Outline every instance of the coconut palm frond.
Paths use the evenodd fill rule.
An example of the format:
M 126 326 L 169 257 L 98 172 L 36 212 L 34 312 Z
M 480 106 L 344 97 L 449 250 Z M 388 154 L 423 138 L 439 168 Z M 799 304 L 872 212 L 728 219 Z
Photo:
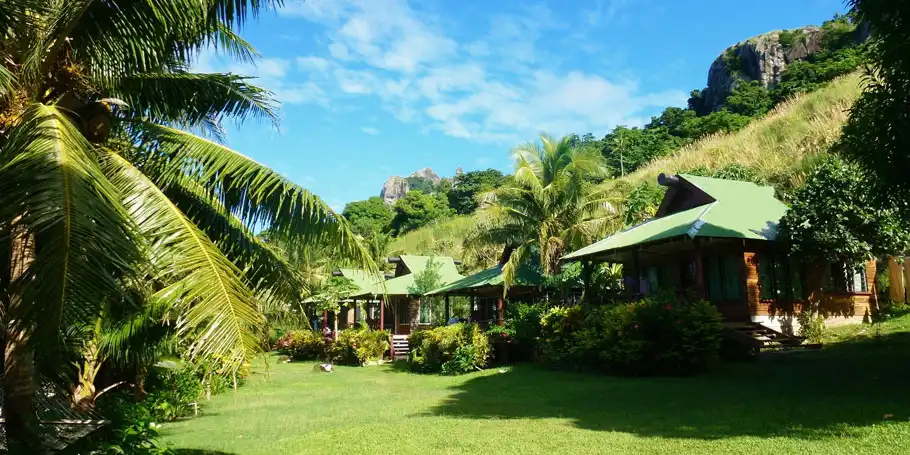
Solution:
M 0 154 L 0 217 L 13 221 L 9 231 L 13 236 L 19 230 L 32 233 L 41 246 L 34 251 L 34 259 L 19 283 L 28 302 L 27 309 L 46 322 L 48 333 L 54 333 L 64 320 L 82 320 L 95 314 L 103 301 L 120 290 L 118 278 L 129 273 L 143 256 L 143 242 L 138 238 L 135 226 L 120 203 L 121 198 L 117 188 L 108 181 L 97 163 L 96 152 L 64 113 L 53 106 L 34 104 L 29 107 L 11 131 Z
M 124 195 L 126 207 L 143 234 L 152 244 L 154 252 L 153 260 L 160 265 L 162 276 L 157 277 L 159 281 L 170 284 L 150 297 L 151 301 L 169 302 L 181 309 L 177 333 L 190 342 L 189 357 L 215 357 L 236 367 L 259 350 L 260 330 L 264 318 L 257 310 L 254 295 L 243 279 L 243 274 L 191 220 L 146 176 L 129 162 L 116 153 L 108 152 L 103 161 L 106 172 Z
M 229 211 L 249 225 L 264 225 L 290 242 L 333 245 L 339 258 L 378 275 L 378 269 L 364 245 L 351 231 L 347 221 L 328 207 L 321 199 L 286 179 L 276 172 L 232 149 L 177 129 L 141 121 L 139 125 L 146 139 L 155 141 L 166 154 L 168 161 L 162 166 L 160 155 L 149 156 L 148 165 L 159 168 L 156 179 L 165 188 L 183 179 L 192 179 L 198 182 Z

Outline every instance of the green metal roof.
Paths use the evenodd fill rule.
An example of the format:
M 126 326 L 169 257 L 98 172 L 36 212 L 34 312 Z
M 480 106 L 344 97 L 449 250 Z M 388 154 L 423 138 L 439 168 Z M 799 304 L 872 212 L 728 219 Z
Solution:
M 352 281 L 358 287 L 358 291 L 351 297 L 377 294 L 381 293 L 381 289 L 378 289 L 377 284 L 377 277 L 363 270 L 342 268 L 338 270 L 341 272 L 342 276 Z
M 428 293 L 428 295 L 439 295 L 490 287 L 502 287 L 503 284 L 502 265 L 487 269 L 454 282 Z M 513 286 L 540 286 L 543 282 L 543 277 L 539 270 L 529 266 L 521 265 L 517 271 L 516 282 Z
M 787 206 L 775 198 L 773 188 L 760 186 L 747 182 L 683 175 L 678 176 L 710 195 L 715 201 L 701 206 L 644 222 L 565 256 L 563 260 L 577 260 L 584 257 L 681 236 L 696 237 L 735 238 L 763 240 L 776 240 L 778 220 L 787 212 Z
M 410 289 L 414 284 L 414 279 L 415 275 L 426 270 L 428 262 L 433 259 L 440 264 L 439 272 L 441 276 L 440 280 L 442 284 L 447 284 L 465 278 L 458 271 L 453 258 L 445 256 L 425 256 L 401 255 L 400 258 L 411 273 L 393 278 L 385 281 L 386 295 L 410 295 Z

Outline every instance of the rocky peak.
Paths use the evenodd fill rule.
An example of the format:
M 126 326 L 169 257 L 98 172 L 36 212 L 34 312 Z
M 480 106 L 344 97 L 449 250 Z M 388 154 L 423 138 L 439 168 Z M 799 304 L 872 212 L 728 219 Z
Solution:
M 780 82 L 781 76 L 787 65 L 797 60 L 804 59 L 810 55 L 821 50 L 822 32 L 819 27 L 809 26 L 785 31 L 775 31 L 754 37 L 726 49 L 711 65 L 708 76 L 708 85 L 703 94 L 706 106 L 713 110 L 717 110 L 738 81 L 759 81 L 764 88 L 771 88 Z
M 417 177 L 425 179 L 430 181 L 434 183 L 434 184 L 438 184 L 441 180 L 440 176 L 435 173 L 431 168 L 427 167 L 417 171 L 413 173 L 410 177 Z
M 409 192 L 409 185 L 406 179 L 398 176 L 391 176 L 384 184 L 381 191 L 380 196 L 386 204 L 392 205 L 398 200 L 404 197 Z

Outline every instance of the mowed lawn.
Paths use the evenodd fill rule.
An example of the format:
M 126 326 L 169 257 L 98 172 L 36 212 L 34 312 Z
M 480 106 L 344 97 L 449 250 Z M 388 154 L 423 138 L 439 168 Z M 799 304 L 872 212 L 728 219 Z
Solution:
M 390 367 L 342 367 L 330 374 L 315 371 L 311 363 L 273 364 L 267 376 L 261 367 L 239 391 L 222 394 L 205 403 L 199 417 L 163 426 L 163 441 L 182 454 L 424 454 L 428 453 L 547 454 L 654 453 L 666 454 L 841 453 L 897 454 L 910 452 L 910 316 L 889 322 L 879 336 L 868 326 L 837 330 L 823 351 L 770 355 L 752 362 L 724 364 L 704 376 L 685 378 L 620 378 L 546 370 L 532 365 L 520 365 L 457 377 L 424 376 L 396 371 Z

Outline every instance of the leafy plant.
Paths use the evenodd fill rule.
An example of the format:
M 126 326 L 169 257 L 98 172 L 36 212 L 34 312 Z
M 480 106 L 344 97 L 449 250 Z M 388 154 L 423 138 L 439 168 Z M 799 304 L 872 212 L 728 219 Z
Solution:
M 791 48 L 796 41 L 803 38 L 805 34 L 802 29 L 791 29 L 789 30 L 784 30 L 779 33 L 778 38 L 781 45 L 784 49 Z
M 666 295 L 631 303 L 589 307 L 553 308 L 542 320 L 541 360 L 560 365 L 626 375 L 692 374 L 704 370 L 718 359 L 721 339 L 721 316 L 709 301 L 688 302 Z
M 780 222 L 780 234 L 790 241 L 794 252 L 822 260 L 840 264 L 856 264 L 874 256 L 884 256 L 899 252 L 908 246 L 909 235 L 906 220 L 902 219 L 895 205 L 883 207 L 871 183 L 871 177 L 860 166 L 832 156 L 821 161 L 811 173 L 804 186 L 794 193 L 793 204 Z
M 361 326 L 340 331 L 337 339 L 332 346 L 331 361 L 336 364 L 349 365 L 361 365 L 367 362 L 381 360 L 384 354 L 390 347 L 388 331 L 372 330 L 362 324 Z
M 286 355 L 295 360 L 316 360 L 324 350 L 324 343 L 322 335 L 311 330 L 298 330 L 287 333 L 277 341 L 274 347 L 280 354 Z
M 421 330 L 413 332 L 410 337 L 411 351 L 409 355 L 409 363 L 415 371 L 426 373 L 433 373 L 442 372 L 445 366 L 445 374 L 459 374 L 484 368 L 490 355 L 490 345 L 486 334 L 475 324 L 455 324 L 439 327 L 428 330 Z
M 807 305 L 797 316 L 797 322 L 799 325 L 798 335 L 805 338 L 811 343 L 821 343 L 824 338 L 827 331 L 824 317 L 818 311 L 813 308 L 818 305 Z

